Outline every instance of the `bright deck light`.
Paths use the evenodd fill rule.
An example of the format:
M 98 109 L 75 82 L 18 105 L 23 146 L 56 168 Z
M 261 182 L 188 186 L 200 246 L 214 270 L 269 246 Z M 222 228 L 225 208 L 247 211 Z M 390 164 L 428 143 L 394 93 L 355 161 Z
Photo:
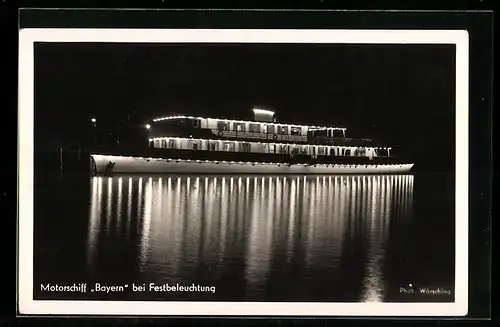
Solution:
M 149 124 L 147 124 L 145 125 L 146 129 L 151 129 L 151 125 Z
M 91 122 L 94 123 L 96 122 L 96 119 L 95 118 L 91 118 Z
M 260 109 L 255 108 L 254 110 L 253 108 L 254 113 L 259 114 L 275 115 L 274 114 L 274 112 L 270 110 Z

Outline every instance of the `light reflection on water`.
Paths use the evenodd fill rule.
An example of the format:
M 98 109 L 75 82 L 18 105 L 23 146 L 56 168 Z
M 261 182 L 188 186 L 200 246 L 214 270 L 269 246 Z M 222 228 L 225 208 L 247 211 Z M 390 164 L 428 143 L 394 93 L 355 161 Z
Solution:
M 346 277 L 343 269 L 349 246 L 361 238 L 366 246 L 363 262 L 361 288 L 358 301 L 379 302 L 384 300 L 384 266 L 385 250 L 391 219 L 411 219 L 413 192 L 413 175 L 408 175 L 355 176 L 215 176 L 93 177 L 87 249 L 87 268 L 98 275 L 103 258 L 113 259 L 105 249 L 112 241 L 114 250 L 134 243 L 136 268 L 128 273 L 137 279 L 159 283 L 173 283 L 180 280 L 195 282 L 202 280 L 212 284 L 228 275 L 244 288 L 245 299 L 265 299 L 272 282 L 286 288 L 284 278 L 277 277 L 301 267 L 300 283 L 305 284 L 319 277 L 323 283 L 337 283 Z

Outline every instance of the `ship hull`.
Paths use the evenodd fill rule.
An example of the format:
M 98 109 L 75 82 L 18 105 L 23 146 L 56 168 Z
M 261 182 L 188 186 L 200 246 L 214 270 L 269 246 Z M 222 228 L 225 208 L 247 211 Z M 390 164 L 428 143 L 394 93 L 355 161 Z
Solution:
M 395 163 L 373 164 L 368 163 L 362 164 L 357 163 L 325 164 L 313 164 L 315 165 L 301 164 L 271 163 L 259 162 L 218 161 L 198 160 L 180 160 L 165 158 L 152 158 L 129 156 L 91 154 L 92 171 L 97 174 L 132 174 L 136 173 L 153 174 L 396 174 L 409 173 L 413 167 L 413 163 Z

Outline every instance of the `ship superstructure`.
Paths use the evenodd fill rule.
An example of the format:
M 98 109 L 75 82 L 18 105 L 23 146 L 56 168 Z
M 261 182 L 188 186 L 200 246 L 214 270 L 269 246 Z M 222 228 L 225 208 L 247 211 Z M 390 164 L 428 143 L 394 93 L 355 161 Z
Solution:
M 156 148 L 201 151 L 251 153 L 301 155 L 305 155 L 315 157 L 319 156 L 352 157 L 366 157 L 372 159 L 376 157 L 390 157 L 392 148 L 385 146 L 375 146 L 371 139 L 358 139 L 346 137 L 346 128 L 340 127 L 305 125 L 279 123 L 273 118 L 274 112 L 261 109 L 253 109 L 255 116 L 254 121 L 188 116 L 170 116 L 153 119 L 154 125 L 150 133 L 150 146 Z
M 138 160 L 147 160 L 141 166 L 140 170 L 152 169 L 156 172 L 209 172 L 278 173 L 382 173 L 408 172 L 414 165 L 395 156 L 391 147 L 374 143 L 371 139 L 347 137 L 347 128 L 336 126 L 325 126 L 305 125 L 277 122 L 272 110 L 254 108 L 254 120 L 243 120 L 177 115 L 156 118 L 146 125 L 149 131 L 149 156 L 122 156 L 121 161 L 134 157 L 138 169 Z M 114 173 L 121 168 L 128 171 L 134 171 L 131 161 L 124 166 L 110 159 Z M 107 161 L 109 157 L 97 157 L 102 166 L 102 160 Z M 216 164 L 209 170 L 207 164 Z M 200 164 L 193 167 L 192 162 Z M 241 165 L 239 169 L 233 165 Z

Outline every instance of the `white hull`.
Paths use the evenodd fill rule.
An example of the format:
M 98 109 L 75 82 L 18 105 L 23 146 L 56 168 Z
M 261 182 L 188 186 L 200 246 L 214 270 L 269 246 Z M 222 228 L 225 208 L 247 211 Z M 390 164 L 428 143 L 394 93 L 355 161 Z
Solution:
M 212 162 L 191 160 L 182 160 L 132 157 L 100 155 L 95 154 L 91 156 L 95 163 L 95 169 L 97 174 L 106 173 L 109 162 L 114 162 L 112 173 L 160 173 L 167 174 L 171 173 L 216 174 L 223 174 L 227 173 L 232 174 L 381 174 L 408 173 L 414 164 L 396 164 L 374 165 L 357 164 L 350 165 L 346 164 L 324 165 L 319 164 L 312 166 L 300 164 L 293 165 L 270 163 L 225 162 Z

